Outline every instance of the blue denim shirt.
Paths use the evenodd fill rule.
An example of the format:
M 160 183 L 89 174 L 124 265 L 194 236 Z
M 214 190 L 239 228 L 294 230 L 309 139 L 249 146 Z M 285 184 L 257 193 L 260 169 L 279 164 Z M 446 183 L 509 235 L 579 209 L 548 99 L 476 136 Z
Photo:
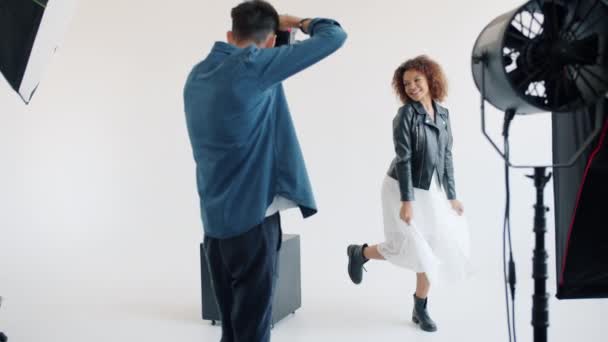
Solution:
M 317 210 L 309 179 L 282 85 L 282 81 L 328 56 L 343 45 L 347 35 L 334 20 L 316 18 L 309 25 L 310 38 L 296 44 L 264 49 L 252 45 L 243 49 L 223 42 L 216 42 L 209 55 L 193 68 L 187 79 L 184 91 L 184 101 L 187 126 L 196 166 L 196 175 L 201 213 L 205 235 L 222 239 L 240 235 L 264 220 L 266 210 L 277 194 L 298 204 L 304 218 L 313 215 Z

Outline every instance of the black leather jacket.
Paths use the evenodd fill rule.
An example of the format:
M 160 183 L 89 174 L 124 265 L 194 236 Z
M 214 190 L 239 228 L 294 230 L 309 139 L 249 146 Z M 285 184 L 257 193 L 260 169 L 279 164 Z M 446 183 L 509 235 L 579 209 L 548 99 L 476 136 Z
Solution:
M 413 187 L 429 190 L 433 174 L 437 170 L 438 179 L 449 200 L 456 199 L 456 195 L 453 164 L 451 149 L 453 141 L 449 119 L 448 110 L 435 102 L 436 121 L 434 122 L 419 102 L 412 102 L 401 107 L 393 121 L 393 137 L 396 155 L 389 168 L 388 175 L 399 181 L 401 201 L 415 201 Z

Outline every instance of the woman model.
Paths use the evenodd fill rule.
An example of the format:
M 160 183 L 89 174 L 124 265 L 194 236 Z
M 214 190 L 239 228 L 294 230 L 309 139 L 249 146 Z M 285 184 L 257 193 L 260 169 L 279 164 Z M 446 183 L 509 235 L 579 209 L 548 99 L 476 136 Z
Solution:
M 431 283 L 435 281 L 439 272 L 462 277 L 468 272 L 469 250 L 468 228 L 463 215 L 463 206 L 456 196 L 453 162 L 451 149 L 453 140 L 448 109 L 438 104 L 447 96 L 447 83 L 441 67 L 427 56 L 419 56 L 403 63 L 395 71 L 392 83 L 395 91 L 403 103 L 393 121 L 393 141 L 396 155 L 382 184 L 382 201 L 385 241 L 374 245 L 348 245 L 348 274 L 356 285 L 362 281 L 363 265 L 371 259 L 388 261 L 396 265 L 416 272 L 416 286 L 412 319 L 424 331 L 436 331 L 437 327 L 427 311 L 428 295 Z

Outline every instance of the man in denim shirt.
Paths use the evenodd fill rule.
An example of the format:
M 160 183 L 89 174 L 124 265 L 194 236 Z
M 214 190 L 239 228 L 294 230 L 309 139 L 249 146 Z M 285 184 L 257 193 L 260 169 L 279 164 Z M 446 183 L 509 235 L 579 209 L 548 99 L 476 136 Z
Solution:
M 317 210 L 303 159 L 281 82 L 333 53 L 344 44 L 346 35 L 337 22 L 329 19 L 303 19 L 291 16 L 279 16 L 274 8 L 266 2 L 257 0 L 242 3 L 232 10 L 232 31 L 227 34 L 228 43 L 216 42 L 208 56 L 193 68 L 187 80 L 184 91 L 185 113 L 196 166 L 196 173 L 201 212 L 205 235 L 204 242 L 222 321 L 222 341 L 270 341 L 271 307 L 278 251 L 280 247 L 281 233 L 279 211 L 298 206 L 304 217 L 312 216 Z M 294 45 L 274 47 L 277 29 L 285 30 L 297 28 L 312 37 Z

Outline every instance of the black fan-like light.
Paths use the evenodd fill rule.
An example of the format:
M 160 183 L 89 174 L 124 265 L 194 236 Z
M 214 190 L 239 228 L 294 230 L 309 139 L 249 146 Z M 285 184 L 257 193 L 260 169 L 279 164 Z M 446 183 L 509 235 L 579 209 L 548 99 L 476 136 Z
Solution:
M 525 166 L 511 164 L 509 154 L 509 126 L 516 114 L 529 114 L 539 112 L 570 113 L 595 104 L 608 94 L 608 0 L 530 0 L 522 6 L 500 16 L 487 25 L 477 39 L 472 53 L 472 69 L 475 83 L 482 96 L 481 106 L 482 132 L 498 153 L 503 157 L 506 166 L 507 204 L 503 237 L 510 234 L 508 167 L 534 168 L 533 180 L 536 191 L 534 223 L 535 244 L 533 262 L 534 293 L 532 303 L 532 322 L 535 342 L 546 342 L 549 310 L 546 290 L 547 270 L 545 240 L 547 209 L 544 204 L 544 188 L 552 174 L 546 174 L 546 167 L 561 168 L 572 166 L 600 134 L 604 120 L 604 112 L 595 116 L 595 128 L 572 156 L 564 162 L 550 165 Z M 506 113 L 503 129 L 504 147 L 503 152 L 487 133 L 485 123 L 485 100 Z M 503 259 L 505 279 L 511 291 L 511 301 L 515 292 L 515 267 L 511 257 L 508 264 Z M 508 319 L 509 337 L 516 331 Z M 512 306 L 510 312 L 515 320 L 515 311 Z M 505 295 L 509 290 L 505 286 Z
M 607 56 L 608 8 L 601 0 L 536 0 L 529 1 L 524 5 L 495 19 L 483 31 L 478 38 L 473 51 L 473 73 L 476 85 L 481 92 L 485 92 L 486 99 L 498 108 L 504 110 L 513 110 L 519 114 L 527 114 L 537 112 L 568 112 L 594 102 L 608 91 L 608 60 Z M 480 59 L 484 59 L 486 63 L 478 63 Z M 483 79 L 484 65 L 486 80 Z

